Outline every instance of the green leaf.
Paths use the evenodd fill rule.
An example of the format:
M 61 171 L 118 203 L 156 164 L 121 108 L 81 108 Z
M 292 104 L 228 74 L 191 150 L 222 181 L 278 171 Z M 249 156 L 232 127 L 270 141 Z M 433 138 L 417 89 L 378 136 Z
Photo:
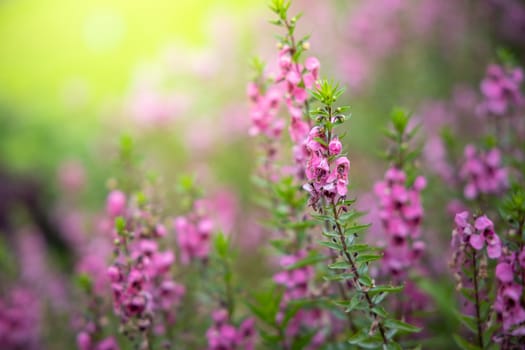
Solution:
M 119 235 L 124 235 L 125 233 L 126 225 L 126 221 L 123 217 L 119 216 L 115 218 L 115 227 Z
M 404 286 L 397 286 L 379 285 L 381 286 L 377 286 L 369 290 L 369 293 L 373 293 L 388 292 L 388 293 L 399 292 L 403 290 Z
M 384 308 L 380 306 L 376 306 L 371 309 L 371 310 L 373 313 L 381 317 L 381 318 L 385 318 L 389 316 L 388 315 Z
M 77 275 L 75 281 L 78 287 L 84 291 L 86 293 L 91 293 L 92 289 L 92 281 L 90 276 L 84 273 L 82 273 Z
M 458 318 L 461 322 L 464 325 L 471 331 L 475 333 L 477 333 L 477 322 L 475 318 L 471 316 L 460 314 L 458 311 Z
M 372 297 L 372 303 L 376 305 L 381 303 L 386 297 L 388 294 L 387 292 L 383 292 L 378 294 L 377 294 Z
M 417 327 L 401 321 L 392 319 L 389 319 L 385 320 L 385 327 L 405 332 L 413 333 L 422 331 L 421 330 L 421 328 Z
M 474 293 L 473 289 L 464 287 L 460 291 L 467 300 L 474 303 L 475 301 Z
M 361 331 L 355 334 L 348 339 L 348 341 L 350 344 L 359 346 L 360 348 L 371 349 L 376 349 L 381 348 L 383 342 L 380 336 L 376 334 L 371 336 Z
M 214 246 L 217 253 L 222 259 L 226 259 L 228 257 L 229 247 L 229 241 L 227 237 L 221 232 L 218 232 L 214 237 Z
M 381 255 L 371 254 L 361 254 L 356 258 L 356 262 L 359 263 L 367 263 L 369 262 L 378 260 L 382 258 L 382 256 Z
M 322 278 L 326 281 L 337 281 L 353 279 L 354 278 L 354 274 L 350 273 L 339 273 L 333 275 L 325 276 Z
M 361 305 L 363 300 L 362 299 L 360 294 L 354 294 L 352 298 L 350 300 L 345 307 L 345 312 L 347 312 L 347 313 L 351 312 L 355 309 L 361 309 L 360 305 Z
M 339 251 L 343 250 L 342 249 L 342 246 L 338 243 L 330 241 L 323 241 L 319 242 L 320 245 Z
M 269 241 L 270 245 L 280 252 L 283 253 L 287 252 L 286 251 L 287 243 L 285 240 L 280 239 L 277 239 Z
M 480 350 L 482 349 L 478 346 L 470 343 L 457 334 L 454 334 L 453 337 L 456 343 L 461 349 L 466 350 Z
M 251 312 L 252 313 L 258 318 L 262 321 L 272 326 L 274 325 L 275 321 L 268 317 L 269 316 L 265 309 L 254 304 L 250 303 L 246 303 Z
M 350 266 L 348 262 L 346 261 L 340 261 L 333 263 L 327 266 L 331 269 L 341 269 L 345 270 L 350 268 Z
M 291 270 L 300 268 L 306 266 L 313 265 L 317 263 L 325 260 L 329 258 L 324 255 L 315 253 L 311 253 L 310 255 L 289 266 L 286 267 L 287 270 Z
M 275 347 L 280 343 L 281 339 L 280 335 L 276 335 L 268 333 L 268 332 L 263 329 L 259 329 L 258 331 L 265 344 L 271 347 Z
M 360 284 L 365 286 L 368 287 L 372 287 L 373 285 L 373 281 L 369 276 L 365 275 L 361 275 L 359 278 L 359 280 Z
M 352 245 L 347 247 L 348 252 L 353 253 L 362 253 L 371 251 L 373 249 L 368 244 L 362 243 L 357 243 L 356 244 L 352 244 Z
M 323 230 L 322 235 L 330 239 L 335 238 L 339 238 L 339 234 L 335 232 L 331 231 L 333 232 L 328 232 Z
M 356 234 L 366 230 L 372 225 L 368 224 L 365 224 L 367 225 L 356 225 L 345 229 L 345 235 L 347 235 Z
M 191 192 L 195 186 L 195 180 L 194 176 L 186 174 L 184 174 L 179 176 L 178 181 L 178 186 L 185 192 Z
M 275 326 L 277 313 L 278 313 L 280 309 L 280 305 L 283 293 L 277 288 L 274 287 L 267 290 L 262 291 L 258 292 L 253 295 L 255 302 L 246 302 L 247 307 L 252 311 L 254 315 L 264 322 L 271 326 Z
M 400 135 L 404 134 L 405 131 L 408 124 L 409 119 L 409 115 L 407 111 L 406 110 L 399 107 L 394 107 L 391 113 L 391 121 L 394 128 Z
M 357 344 L 366 338 L 366 335 L 361 332 L 357 332 L 348 338 L 347 341 L 351 344 L 357 345 L 355 344 Z
M 402 350 L 402 346 L 397 343 L 391 341 L 387 344 L 383 344 L 383 349 L 386 350 Z
M 334 225 L 336 224 L 335 219 L 331 216 L 328 215 L 312 214 L 312 218 L 313 217 L 323 222 L 326 221 L 328 221 L 330 224 Z
M 303 221 L 286 223 L 283 227 L 286 228 L 294 230 L 303 230 L 307 229 L 312 228 L 318 225 L 318 223 L 314 221 L 310 220 L 305 220 Z

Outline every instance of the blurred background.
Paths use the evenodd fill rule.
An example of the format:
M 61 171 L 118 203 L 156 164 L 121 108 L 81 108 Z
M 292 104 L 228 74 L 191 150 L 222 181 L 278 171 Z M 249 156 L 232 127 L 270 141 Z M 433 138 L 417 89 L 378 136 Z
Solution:
M 88 1 L 42 0 L 0 0 L 0 200 L 1 264 L 17 271 L 20 267 L 9 259 L 12 246 L 23 252 L 25 247 L 14 241 L 28 229 L 42 233 L 51 255 L 70 250 L 72 242 L 64 233 L 68 226 L 61 221 L 64 207 L 82 208 L 83 212 L 96 213 L 103 208 L 108 180 L 118 172 L 117 155 L 122 134 L 131 136 L 144 167 L 161 178 L 167 194 L 174 193 L 180 174 L 193 174 L 201 186 L 211 193 L 231 193 L 239 208 L 251 202 L 251 174 L 255 164 L 255 144 L 247 132 L 250 124 L 245 87 L 251 77 L 250 60 L 256 55 L 273 65 L 277 54 L 274 35 L 280 30 L 267 22 L 272 16 L 264 0 L 92 0 Z M 382 136 L 391 108 L 399 104 L 411 110 L 422 124 L 426 141 L 425 160 L 432 162 L 439 149 L 435 139 L 441 126 L 455 123 L 460 116 L 450 110 L 450 103 L 468 108 L 475 104 L 486 66 L 498 59 L 498 50 L 505 49 L 516 63 L 522 64 L 525 44 L 525 2 L 518 0 L 324 0 L 295 0 L 292 12 L 302 12 L 298 35 L 311 34 L 311 54 L 320 57 L 322 77 L 341 81 L 347 88 L 344 101 L 352 106 L 353 117 L 348 124 L 348 151 L 353 163 L 352 175 L 354 191 L 365 196 L 387 167 L 378 155 L 384 147 Z M 427 195 L 437 194 L 430 206 L 441 207 L 437 179 Z
M 212 144 L 216 142 L 227 148 L 227 144 L 244 138 L 244 126 L 249 123 L 245 115 L 244 84 L 250 77 L 249 60 L 255 55 L 270 60 L 274 54 L 273 35 L 277 30 L 266 22 L 269 15 L 265 1 L 248 0 L 150 1 L 58 1 L 2 0 L 0 5 L 0 166 L 4 173 L 35 177 L 49 190 L 61 163 L 69 160 L 79 162 L 89 174 L 86 178 L 91 190 L 87 193 L 101 199 L 101 182 L 108 175 L 106 162 L 111 160 L 111 150 L 121 133 L 132 132 L 153 139 L 143 145 L 146 149 L 156 142 L 163 144 L 157 148 L 175 158 L 183 157 L 188 145 L 218 151 Z M 348 100 L 354 108 L 355 119 L 350 126 L 357 131 L 349 140 L 357 145 L 356 155 L 376 149 L 380 126 L 392 105 L 403 105 L 415 111 L 423 100 L 447 98 L 455 86 L 462 84 L 472 88 L 483 74 L 485 65 L 495 59 L 497 47 L 509 48 L 520 59 L 523 46 L 524 6 L 520 0 L 446 1 L 413 0 L 331 1 L 322 2 L 299 0 L 294 2 L 295 10 L 305 13 L 300 28 L 303 33 L 312 33 L 312 53 L 322 57 L 324 76 L 344 81 L 348 88 Z M 215 121 L 212 129 L 207 122 L 211 119 Z

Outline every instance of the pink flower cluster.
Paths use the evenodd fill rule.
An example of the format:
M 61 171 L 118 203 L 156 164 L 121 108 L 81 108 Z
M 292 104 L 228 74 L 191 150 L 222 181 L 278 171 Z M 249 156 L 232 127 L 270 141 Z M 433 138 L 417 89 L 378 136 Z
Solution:
M 305 174 L 309 183 L 303 186 L 311 195 L 310 202 L 314 206 L 322 196 L 329 198 L 334 198 L 337 196 L 345 197 L 347 193 L 347 189 L 349 181 L 348 174 L 350 167 L 350 162 L 347 157 L 341 156 L 342 146 L 341 142 L 336 137 L 331 140 L 327 140 L 326 133 L 318 126 L 314 126 L 311 130 L 304 144 L 305 149 L 309 156 L 307 160 Z
M 183 264 L 188 264 L 193 261 L 198 260 L 206 260 L 210 254 L 211 244 L 211 237 L 214 225 L 212 221 L 205 213 L 202 206 L 197 201 L 194 206 L 194 211 L 186 216 L 181 216 L 175 219 L 174 224 L 181 256 L 180 259 Z
M 488 217 L 484 215 L 476 218 L 473 225 L 470 221 L 470 214 L 466 211 L 456 214 L 455 219 L 455 227 L 453 234 L 452 244 L 454 248 L 459 249 L 462 256 L 464 248 L 470 247 L 478 251 L 482 250 L 486 244 L 487 248 L 487 254 L 489 258 L 496 259 L 501 256 L 502 248 L 502 244 L 500 238 L 495 232 L 493 222 Z
M 29 291 L 21 287 L 17 287 L 10 290 L 7 296 L 0 300 L 0 348 L 7 350 L 16 350 L 20 349 L 35 350 L 41 348 L 40 335 L 40 303 L 36 296 Z
M 250 135 L 255 136 L 260 134 L 264 134 L 270 139 L 275 139 L 279 138 L 285 125 L 284 120 L 277 117 L 279 107 L 282 97 L 278 88 L 272 87 L 264 91 L 255 83 L 251 82 L 247 88 L 247 93 L 252 103 L 249 113 L 252 121 L 252 125 L 249 131 Z
M 114 237 L 115 247 L 115 261 L 107 270 L 113 294 L 115 312 L 120 318 L 122 323 L 126 325 L 133 320 L 141 331 L 148 330 L 154 323 L 157 334 L 163 334 L 166 326 L 173 324 L 175 320 L 175 309 L 180 302 L 185 293 L 185 287 L 172 280 L 170 273 L 176 257 L 171 250 L 161 251 L 159 247 L 159 239 L 165 236 L 166 230 L 163 225 L 155 223 L 155 219 L 147 210 L 140 208 L 124 208 L 126 201 L 124 196 L 124 206 L 120 206 L 122 202 L 118 197 L 118 212 L 114 202 L 115 196 L 112 192 L 108 198 L 108 212 L 111 216 L 116 213 L 127 212 L 126 218 L 126 233 L 116 232 Z
M 78 334 L 77 337 L 77 345 L 79 350 L 119 350 L 120 348 L 115 338 L 111 336 L 99 341 L 94 341 L 91 334 L 95 332 L 95 328 L 91 328 Z
M 310 57 L 305 60 L 304 66 L 294 62 L 292 57 L 294 53 L 291 47 L 285 45 L 279 53 L 278 61 L 280 70 L 276 79 L 276 81 L 286 81 L 287 103 L 289 107 L 291 106 L 293 101 L 299 104 L 303 104 L 307 100 L 308 96 L 306 89 L 312 88 L 319 77 L 320 64 L 317 58 L 313 57 Z
M 304 110 L 308 97 L 307 89 L 312 89 L 319 77 L 320 62 L 316 57 L 309 57 L 304 61 L 304 65 L 294 62 L 293 58 L 294 50 L 286 44 L 279 53 L 278 60 L 278 71 L 275 78 L 275 82 L 267 89 L 266 94 L 261 92 L 262 87 L 252 82 L 248 85 L 247 93 L 253 104 L 250 113 L 253 124 L 249 134 L 256 135 L 264 132 L 271 140 L 279 137 L 285 124 L 284 120 L 276 118 L 280 101 L 285 103 L 291 118 L 289 126 L 289 134 L 294 145 L 293 150 L 296 164 L 299 168 L 298 175 L 302 176 L 305 157 L 303 143 L 307 137 L 310 126 L 307 115 L 305 119 Z
M 315 274 L 314 268 L 310 265 L 291 269 L 289 268 L 306 257 L 307 253 L 304 249 L 295 254 L 282 256 L 280 261 L 280 265 L 284 270 L 275 274 L 273 278 L 276 283 L 285 287 L 285 291 L 281 301 L 281 310 L 277 316 L 277 322 L 282 323 L 285 316 L 285 311 L 289 303 L 294 300 L 305 299 L 310 296 L 309 289 L 309 284 Z M 293 339 L 299 332 L 302 327 L 306 327 L 319 330 L 323 316 L 323 312 L 319 309 L 302 309 L 296 313 L 294 317 L 288 322 L 285 332 L 288 339 Z M 314 349 L 321 345 L 324 340 L 324 332 L 320 329 L 309 344 L 309 349 Z
M 525 249 L 521 249 L 521 251 L 515 252 L 509 255 L 502 257 L 497 265 L 495 274 L 498 281 L 498 287 L 495 301 L 493 308 L 496 313 L 498 321 L 502 323 L 503 332 L 507 334 L 518 335 L 522 336 L 525 335 L 525 309 L 522 301 L 523 283 L 525 283 L 522 276 L 525 271 Z M 521 278 L 521 283 L 516 282 Z
M 491 115 L 502 116 L 508 113 L 511 107 L 522 106 L 525 101 L 523 94 L 521 93 L 520 86 L 523 80 L 523 72 L 521 68 L 507 69 L 499 65 L 493 64 L 487 68 L 486 76 L 481 83 L 481 89 L 484 99 L 479 107 L 479 112 L 483 115 Z
M 308 97 L 306 90 L 313 88 L 319 78 L 320 63 L 316 57 L 310 57 L 305 60 L 304 65 L 292 63 L 292 52 L 289 47 L 285 46 L 279 55 L 279 61 L 280 71 L 278 79 L 286 81 L 286 103 L 291 119 L 289 127 L 289 133 L 293 143 L 293 152 L 296 164 L 299 168 L 297 172 L 298 177 L 301 178 L 304 171 L 304 165 L 307 155 L 304 148 L 304 143 L 308 135 L 311 126 L 308 120 L 308 115 L 305 122 L 303 110 L 307 101 Z
M 420 176 L 416 178 L 412 186 L 408 187 L 406 184 L 407 178 L 405 172 L 397 168 L 393 167 L 386 171 L 384 180 L 376 183 L 374 187 L 374 191 L 380 202 L 380 216 L 383 227 L 388 239 L 383 258 L 389 273 L 395 276 L 402 273 L 415 262 L 420 259 L 425 248 L 424 242 L 417 240 L 420 236 L 421 223 L 423 217 L 424 211 L 421 201 L 421 191 L 426 187 L 426 181 L 424 177 Z
M 306 251 L 302 250 L 295 254 L 282 256 L 280 260 L 280 265 L 284 270 L 277 273 L 273 276 L 274 281 L 278 284 L 286 287 L 285 293 L 283 297 L 283 302 L 304 298 L 308 295 L 308 283 L 314 277 L 315 272 L 312 266 L 305 266 L 289 270 L 288 268 L 307 256 Z
M 208 342 L 208 350 L 251 350 L 255 349 L 255 335 L 256 335 L 254 319 L 250 318 L 244 320 L 238 328 L 230 324 L 227 310 L 223 309 L 219 309 L 214 311 L 212 316 L 213 320 L 212 326 L 207 330 L 206 335 Z
M 508 186 L 508 170 L 502 166 L 501 154 L 498 148 L 494 148 L 486 152 L 478 152 L 475 147 L 471 145 L 465 146 L 464 156 L 465 158 L 460 170 L 460 178 L 466 182 L 464 190 L 464 196 L 468 199 L 474 199 L 481 194 L 501 194 Z
M 311 89 L 319 78 L 320 63 L 317 58 L 313 57 L 306 58 L 304 65 L 293 62 L 292 56 L 294 53 L 289 46 L 285 46 L 279 53 L 279 66 L 280 70 L 277 77 L 277 81 L 284 81 L 286 85 L 286 90 L 285 101 L 292 119 L 290 125 L 289 130 L 291 138 L 295 145 L 300 145 L 306 137 L 310 128 L 308 122 L 303 120 L 303 108 L 308 98 L 307 89 Z

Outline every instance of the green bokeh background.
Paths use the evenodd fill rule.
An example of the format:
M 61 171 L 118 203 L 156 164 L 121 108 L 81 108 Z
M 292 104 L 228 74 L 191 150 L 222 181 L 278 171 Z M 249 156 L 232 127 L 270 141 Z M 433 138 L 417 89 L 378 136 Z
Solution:
M 229 18 L 240 22 L 249 21 L 253 13 L 262 13 L 266 8 L 266 2 L 253 0 L 101 0 L 79 1 L 47 0 L 43 1 L 29 0 L 0 0 L 0 102 L 2 118 L 0 118 L 1 154 L 11 168 L 21 170 L 38 168 L 47 169 L 56 164 L 58 158 L 88 153 L 89 141 L 99 131 L 102 106 L 121 98 L 130 82 L 132 73 L 139 63 L 152 58 L 163 48 L 174 42 L 197 48 L 209 46 L 206 27 L 216 14 L 227 13 Z M 66 101 L 76 98 L 80 99 L 74 107 Z M 42 148 L 46 149 L 46 157 L 42 156 Z

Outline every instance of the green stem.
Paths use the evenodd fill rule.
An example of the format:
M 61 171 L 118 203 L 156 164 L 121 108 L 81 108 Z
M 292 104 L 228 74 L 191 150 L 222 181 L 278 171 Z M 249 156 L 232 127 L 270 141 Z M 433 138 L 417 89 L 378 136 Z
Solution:
M 476 254 L 475 250 L 472 255 L 472 261 L 474 269 L 474 274 L 473 278 L 475 297 L 476 320 L 477 322 L 478 342 L 481 349 L 484 349 L 483 339 L 482 322 L 480 312 L 479 288 L 478 285 L 478 272 Z
M 353 275 L 353 281 L 358 290 L 363 293 L 368 304 L 370 311 L 371 315 L 377 323 L 383 342 L 386 346 L 388 344 L 388 340 L 386 336 L 384 328 L 382 323 L 378 316 L 372 310 L 374 306 L 370 297 L 364 286 L 359 282 L 360 276 L 358 270 L 354 261 L 352 257 L 348 251 L 348 249 L 342 228 L 338 221 L 339 217 L 337 212 L 337 208 L 334 200 L 332 200 L 332 210 L 336 225 L 337 230 L 339 237 L 340 242 L 343 248 L 343 254 L 349 264 L 350 264 Z
M 343 300 L 349 302 L 350 300 L 344 288 L 344 287 L 340 281 L 336 281 L 337 288 L 340 295 Z M 348 325 L 351 330 L 355 332 L 356 331 L 356 327 L 353 323 L 350 313 L 346 313 Z M 331 262 L 335 264 L 337 256 L 334 251 L 330 249 L 330 254 Z M 329 223 L 326 219 L 324 222 L 325 230 L 328 231 L 329 229 Z M 326 205 L 325 200 L 323 197 L 323 209 Z
M 226 302 L 229 319 L 231 320 L 233 316 L 235 306 L 234 301 L 233 289 L 232 284 L 232 273 L 229 265 L 227 260 L 223 258 L 223 263 L 225 271 L 224 279 L 226 292 Z

